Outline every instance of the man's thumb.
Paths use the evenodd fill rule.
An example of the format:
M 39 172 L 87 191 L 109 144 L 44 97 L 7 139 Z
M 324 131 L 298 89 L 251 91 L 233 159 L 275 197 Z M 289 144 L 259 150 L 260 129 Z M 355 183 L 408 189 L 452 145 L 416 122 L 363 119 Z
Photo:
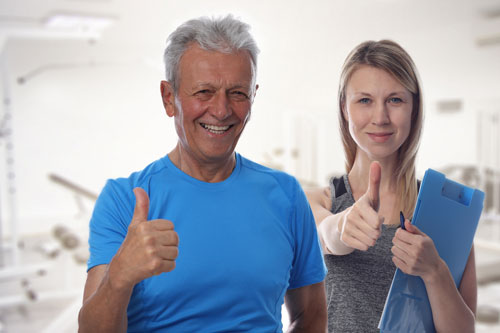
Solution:
M 132 219 L 131 224 L 138 224 L 136 223 L 147 221 L 149 208 L 149 198 L 146 192 L 140 187 L 133 188 L 133 190 L 136 200 L 136 202 Z
M 379 193 L 380 184 L 381 176 L 381 166 L 377 161 L 373 161 L 370 166 L 369 178 L 368 195 L 372 206 L 377 212 L 380 204 Z

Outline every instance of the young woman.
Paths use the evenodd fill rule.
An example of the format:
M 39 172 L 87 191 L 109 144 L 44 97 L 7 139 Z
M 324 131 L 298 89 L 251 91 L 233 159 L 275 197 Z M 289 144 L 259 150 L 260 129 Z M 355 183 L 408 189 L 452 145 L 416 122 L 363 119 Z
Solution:
M 474 253 L 472 248 L 458 291 L 445 262 L 440 258 L 431 239 L 406 219 L 405 224 L 406 230 L 399 228 L 401 211 L 407 218 L 412 216 L 418 192 L 418 185 L 415 173 L 415 160 L 421 135 L 423 114 L 421 90 L 415 66 L 407 52 L 394 42 L 386 40 L 363 42 L 348 55 L 342 70 L 339 89 L 339 120 L 346 161 L 346 175 L 332 179 L 328 187 L 307 192 L 315 218 L 329 272 L 326 278 L 329 328 L 329 332 L 376 332 L 386 298 L 396 267 L 408 274 L 420 276 L 425 284 L 432 310 L 435 327 L 438 332 L 474 332 L 477 292 Z

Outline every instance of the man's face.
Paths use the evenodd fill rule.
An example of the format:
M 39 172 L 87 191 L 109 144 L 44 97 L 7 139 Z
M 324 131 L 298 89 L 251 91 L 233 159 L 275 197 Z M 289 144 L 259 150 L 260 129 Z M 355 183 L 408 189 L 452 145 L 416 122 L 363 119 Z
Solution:
M 257 87 L 252 87 L 252 69 L 250 55 L 245 51 L 229 54 L 203 50 L 197 44 L 193 44 L 184 52 L 179 65 L 179 85 L 176 97 L 169 82 L 162 81 L 162 95 L 167 114 L 175 117 L 175 124 L 181 149 L 199 162 L 214 162 L 231 157 L 240 136 L 249 118 L 253 100 Z

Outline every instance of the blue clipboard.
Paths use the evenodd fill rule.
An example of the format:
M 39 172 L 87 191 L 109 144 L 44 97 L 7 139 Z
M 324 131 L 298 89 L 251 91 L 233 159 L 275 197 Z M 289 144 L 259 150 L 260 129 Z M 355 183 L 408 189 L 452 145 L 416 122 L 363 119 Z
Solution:
M 432 239 L 440 256 L 446 263 L 458 289 L 471 248 L 476 230 L 483 207 L 484 195 L 482 191 L 468 187 L 448 179 L 443 174 L 429 168 L 425 174 L 422 182 L 413 216 L 412 223 Z M 431 309 L 424 282 L 420 277 L 405 274 L 401 270 L 396 269 L 379 324 L 380 332 L 435 332 Z

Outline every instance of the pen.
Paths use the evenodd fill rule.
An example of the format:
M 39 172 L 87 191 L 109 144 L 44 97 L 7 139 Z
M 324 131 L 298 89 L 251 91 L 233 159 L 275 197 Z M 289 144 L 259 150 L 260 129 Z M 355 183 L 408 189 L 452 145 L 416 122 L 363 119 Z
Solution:
M 405 218 L 402 211 L 400 211 L 400 218 L 401 228 L 404 230 L 406 230 L 405 225 Z

